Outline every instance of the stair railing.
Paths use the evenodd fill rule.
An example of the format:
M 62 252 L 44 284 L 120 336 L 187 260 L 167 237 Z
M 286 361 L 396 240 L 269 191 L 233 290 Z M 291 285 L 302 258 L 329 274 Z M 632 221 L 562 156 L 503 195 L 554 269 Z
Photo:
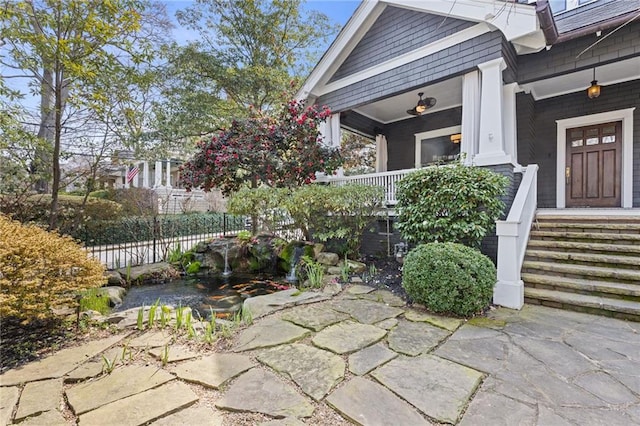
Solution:
M 521 182 L 506 220 L 502 221 L 496 221 L 496 233 L 498 237 L 497 272 L 497 282 L 494 288 L 493 300 L 495 304 L 515 309 L 521 309 L 524 303 L 524 284 L 521 278 L 521 271 L 531 228 L 535 215 L 537 204 L 537 177 L 538 165 L 533 164 L 519 170 L 523 173 Z

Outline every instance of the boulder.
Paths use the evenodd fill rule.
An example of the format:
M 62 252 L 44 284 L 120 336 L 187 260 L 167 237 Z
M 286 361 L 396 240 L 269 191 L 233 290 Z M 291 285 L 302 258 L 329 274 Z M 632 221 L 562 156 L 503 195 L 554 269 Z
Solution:
M 138 284 L 149 282 L 163 282 L 172 278 L 176 278 L 180 276 L 179 272 L 171 265 L 165 262 L 160 262 L 158 263 L 141 265 L 128 268 L 122 268 L 117 271 L 126 279 L 129 284 L 133 283 Z
M 357 274 L 361 273 L 365 271 L 367 267 L 364 263 L 352 260 L 347 259 L 347 264 L 349 267 L 350 271 Z
M 118 286 L 107 286 L 97 289 L 98 293 L 109 298 L 109 306 L 114 307 L 120 305 L 127 291 L 125 288 Z
M 339 261 L 339 257 L 336 253 L 326 252 L 321 252 L 316 255 L 316 261 L 324 265 L 333 266 L 337 265 Z
M 126 284 L 126 282 L 118 271 L 112 270 L 111 271 L 107 271 L 106 270 L 105 275 L 107 278 L 107 284 L 110 286 L 121 286 Z

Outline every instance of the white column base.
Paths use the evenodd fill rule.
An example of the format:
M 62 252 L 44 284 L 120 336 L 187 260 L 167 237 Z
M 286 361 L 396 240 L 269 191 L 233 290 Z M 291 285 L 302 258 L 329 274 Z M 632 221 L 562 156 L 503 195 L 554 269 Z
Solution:
M 505 281 L 501 280 L 496 283 L 493 293 L 493 303 L 508 308 L 520 310 L 524 304 L 524 284 L 522 280 L 514 281 Z
M 478 154 L 473 157 L 473 165 L 478 166 L 486 166 L 506 164 L 510 164 L 515 165 L 512 156 L 507 154 L 503 152 L 492 152 L 490 153 L 482 153 Z

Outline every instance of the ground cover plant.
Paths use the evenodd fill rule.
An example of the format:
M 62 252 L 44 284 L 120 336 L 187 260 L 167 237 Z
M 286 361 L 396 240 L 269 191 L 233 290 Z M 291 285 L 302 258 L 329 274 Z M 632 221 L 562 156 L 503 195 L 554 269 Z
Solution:
M 488 169 L 455 164 L 453 165 L 430 167 L 410 173 L 397 184 L 397 210 L 399 214 L 397 226 L 405 240 L 413 244 L 433 242 L 455 242 L 478 248 L 481 240 L 494 229 L 495 221 L 499 219 L 504 209 L 504 204 L 499 198 L 504 192 L 508 182 L 506 178 Z
M 489 305 L 496 280 L 496 269 L 490 259 L 475 249 L 456 243 L 429 243 L 419 245 L 408 253 L 404 261 L 402 284 L 408 295 L 414 302 L 423 304 L 432 311 L 438 313 L 451 313 L 461 316 L 470 316 L 480 312 Z

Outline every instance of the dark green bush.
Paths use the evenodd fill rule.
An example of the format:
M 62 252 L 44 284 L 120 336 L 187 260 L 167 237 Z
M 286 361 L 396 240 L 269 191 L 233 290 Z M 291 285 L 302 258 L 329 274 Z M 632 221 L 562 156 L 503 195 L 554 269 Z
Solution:
M 412 243 L 445 242 L 456 242 L 478 248 L 482 238 L 494 229 L 495 221 L 500 218 L 505 205 L 499 198 L 504 192 L 508 182 L 507 178 L 488 169 L 457 165 L 435 166 L 419 170 L 408 175 L 397 184 L 397 209 L 399 214 L 397 226 L 404 239 Z
M 415 302 L 423 304 L 433 312 L 444 313 L 451 313 L 463 316 L 469 316 L 479 312 L 489 305 L 496 280 L 496 270 L 491 260 L 475 249 L 457 243 L 431 243 L 419 245 L 409 252 L 405 259 L 403 267 L 403 286 L 411 299 Z

